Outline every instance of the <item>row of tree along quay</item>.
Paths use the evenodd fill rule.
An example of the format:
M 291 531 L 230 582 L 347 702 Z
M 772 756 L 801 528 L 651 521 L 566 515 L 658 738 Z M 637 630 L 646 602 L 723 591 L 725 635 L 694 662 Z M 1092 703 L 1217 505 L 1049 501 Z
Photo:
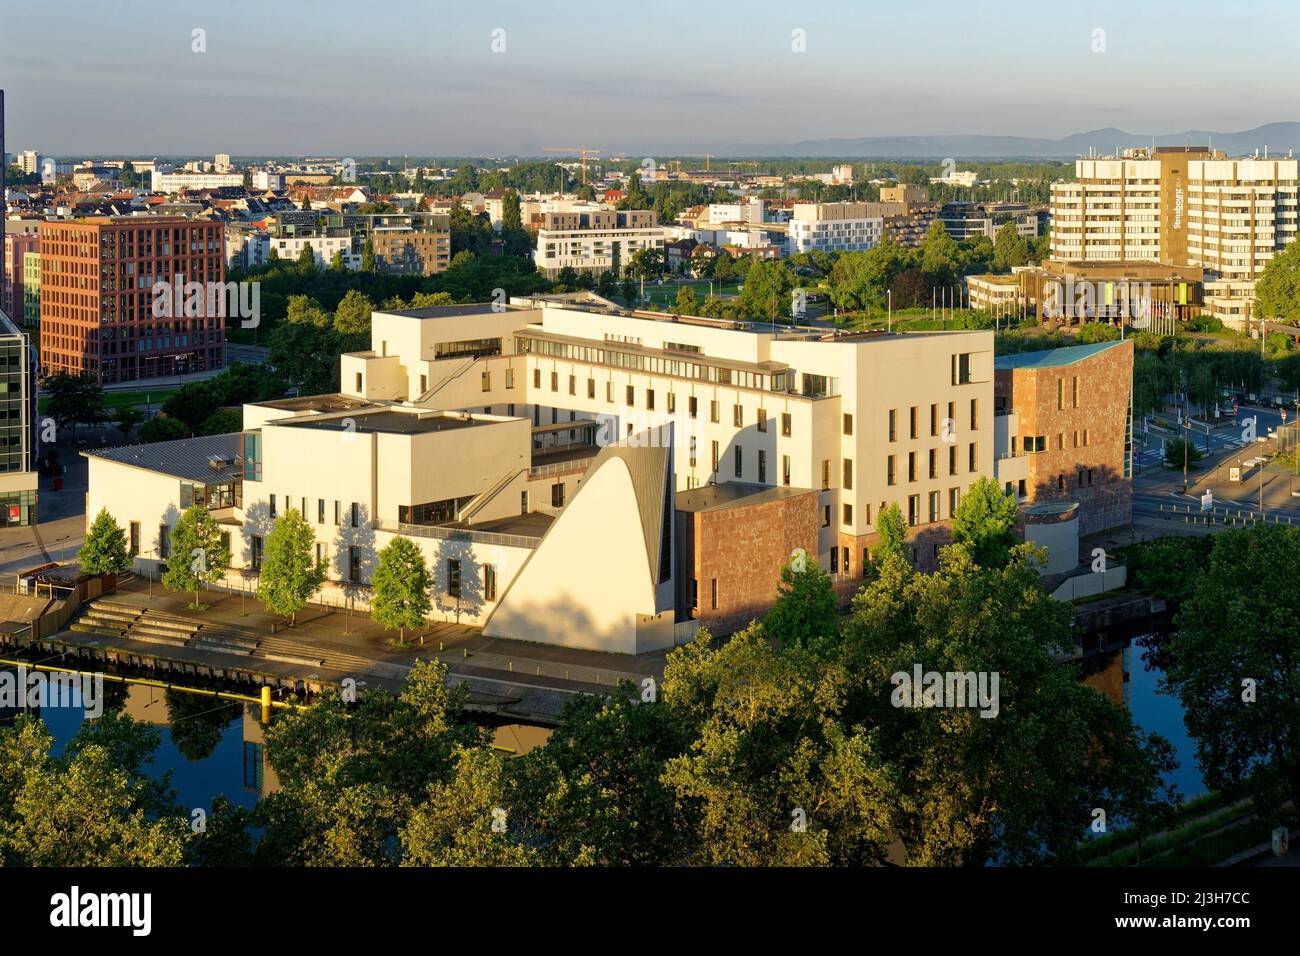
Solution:
M 266 728 L 267 753 L 282 786 L 247 810 L 216 800 L 200 834 L 145 770 L 157 732 L 115 711 L 83 724 L 77 740 L 58 755 L 41 721 L 23 717 L 0 735 L 0 860 L 8 864 L 425 865 L 1080 865 L 1097 860 L 1102 839 L 1131 841 L 1140 864 L 1166 863 L 1165 830 L 1180 812 L 1181 797 L 1165 779 L 1176 763 L 1169 741 L 1136 727 L 1127 710 L 1077 679 L 1076 665 L 1059 663 L 1059 651 L 1073 646 L 1072 609 L 1043 590 L 1035 550 L 1014 538 L 1015 507 L 995 486 L 978 485 L 953 517 L 953 539 L 933 572 L 918 571 L 906 559 L 903 516 L 887 508 L 870 573 L 845 616 L 838 610 L 829 575 L 797 555 L 782 570 L 779 599 L 765 616 L 723 642 L 704 631 L 668 655 L 661 685 L 573 697 L 547 743 L 515 758 L 492 748 L 487 732 L 466 717 L 464 688 L 450 689 L 441 662 L 419 662 L 397 695 L 363 688 L 354 704 L 331 692 L 301 709 L 277 713 Z M 1300 593 L 1274 586 L 1278 572 L 1300 562 L 1300 530 L 1270 525 L 1216 534 L 1159 650 L 1166 688 L 1182 702 L 1203 776 L 1228 801 L 1246 802 L 1256 829 L 1295 824 L 1300 797 L 1300 753 L 1289 744 L 1300 734 Z M 895 676 L 921 671 L 998 675 L 996 710 L 899 701 Z M 399 617 L 423 608 L 420 563 L 408 544 L 390 546 L 379 576 L 399 579 L 391 610 Z M 100 515 L 91 550 L 120 570 L 126 555 L 110 519 Z M 289 518 L 284 548 L 297 547 Z
M 258 575 L 257 596 L 269 611 L 289 619 L 290 626 L 326 582 L 326 564 L 314 556 L 315 534 L 299 512 L 290 510 L 276 519 L 268 536 Z M 419 547 L 407 538 L 396 537 L 382 550 L 372 579 L 371 618 L 386 629 L 398 631 L 398 644 L 405 644 L 406 631 L 426 625 L 432 606 L 432 577 Z M 210 607 L 199 599 L 204 588 L 224 579 L 232 558 L 228 536 L 207 508 L 197 503 L 184 510 L 169 534 L 169 555 L 160 581 L 169 590 L 194 596 L 188 607 L 201 613 Z M 106 509 L 101 509 L 90 527 L 77 557 L 85 574 L 97 576 L 118 576 L 131 570 L 135 558 L 129 550 L 124 530 Z

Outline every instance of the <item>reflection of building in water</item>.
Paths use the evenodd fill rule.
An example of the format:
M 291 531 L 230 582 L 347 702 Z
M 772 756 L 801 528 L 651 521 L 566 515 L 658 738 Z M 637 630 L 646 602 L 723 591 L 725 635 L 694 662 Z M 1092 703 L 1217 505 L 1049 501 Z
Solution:
M 166 693 L 164 689 L 147 685 L 131 684 L 127 686 L 126 701 L 123 710 L 132 719 L 157 726 L 167 726 L 170 722 L 170 716 L 166 701 Z
M 507 724 L 494 728 L 493 746 L 500 750 L 515 756 L 524 754 L 547 743 L 552 733 L 550 728 L 521 724 Z
M 258 705 L 244 705 L 242 718 L 243 740 L 243 785 L 246 791 L 256 793 L 259 799 L 281 788 L 278 776 L 266 756 L 264 730 L 258 718 Z
M 1114 703 L 1131 710 L 1131 687 L 1129 677 L 1132 647 L 1127 645 L 1122 648 L 1110 653 L 1098 655 L 1092 659 L 1083 678 L 1084 683 L 1103 694 Z

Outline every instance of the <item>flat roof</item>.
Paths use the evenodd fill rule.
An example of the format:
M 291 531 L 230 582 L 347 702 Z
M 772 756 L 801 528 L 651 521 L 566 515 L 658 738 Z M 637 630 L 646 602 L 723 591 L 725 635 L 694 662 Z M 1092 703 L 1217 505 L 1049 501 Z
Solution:
M 347 396 L 337 393 L 317 395 L 271 400 L 254 404 L 263 407 L 294 411 L 313 411 L 324 412 L 353 410 L 375 406 L 372 402 Z
M 1124 339 L 1111 341 L 1028 352 L 995 357 L 995 370 L 1036 369 L 1043 369 L 1070 365 L 1091 357 L 1110 348 L 1125 345 Z
M 456 413 L 423 414 L 390 410 L 357 414 L 353 418 L 330 417 L 317 417 L 273 420 L 266 425 L 309 428 L 336 431 L 342 429 L 345 421 L 353 422 L 352 430 L 359 433 L 378 433 L 410 435 L 463 429 L 485 424 L 481 419 Z
M 495 303 L 466 303 L 455 305 L 405 309 L 376 309 L 374 314 L 380 314 L 422 319 L 486 314 L 501 310 Z
M 134 445 L 83 451 L 82 455 L 87 458 L 94 457 L 204 484 L 221 484 L 243 477 L 242 448 L 243 437 L 240 431 L 216 436 L 204 436 L 140 445 Z M 214 468 L 211 462 L 221 458 L 220 466 Z
M 707 485 L 677 492 L 675 499 L 675 510 L 687 512 L 704 512 L 764 504 L 779 500 L 817 493 L 814 489 L 783 486 L 760 485 L 742 482 L 726 482 L 719 484 Z
M 542 537 L 553 521 L 555 517 L 539 512 L 530 512 L 526 514 L 511 515 L 506 517 L 468 524 L 461 522 L 456 522 L 441 526 L 445 527 L 491 533 L 516 535 L 527 537 Z

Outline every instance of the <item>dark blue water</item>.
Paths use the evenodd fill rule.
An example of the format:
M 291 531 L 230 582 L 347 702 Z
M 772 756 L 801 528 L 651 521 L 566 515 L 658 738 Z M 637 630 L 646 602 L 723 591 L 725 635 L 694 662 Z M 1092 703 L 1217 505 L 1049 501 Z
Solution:
M 210 813 L 212 799 L 221 793 L 234 804 L 251 808 L 263 794 L 274 788 L 276 779 L 265 758 L 256 705 L 176 694 L 168 695 L 161 689 L 131 685 L 124 709 L 134 719 L 152 724 L 161 741 L 149 766 L 151 776 L 159 777 L 171 770 L 171 783 L 180 806 L 188 810 L 199 808 Z M 82 707 L 42 707 L 39 715 L 55 738 L 54 754 L 61 754 L 85 719 Z
M 1169 740 L 1175 750 L 1180 766 L 1165 778 L 1176 786 L 1186 800 L 1206 793 L 1207 789 L 1196 761 L 1195 744 L 1188 735 L 1184 722 L 1184 710 L 1179 700 L 1175 697 L 1159 693 L 1156 687 L 1161 676 L 1160 671 L 1146 670 L 1140 648 L 1129 647 L 1124 650 L 1127 660 L 1129 707 L 1135 723 L 1145 731 L 1157 733 Z

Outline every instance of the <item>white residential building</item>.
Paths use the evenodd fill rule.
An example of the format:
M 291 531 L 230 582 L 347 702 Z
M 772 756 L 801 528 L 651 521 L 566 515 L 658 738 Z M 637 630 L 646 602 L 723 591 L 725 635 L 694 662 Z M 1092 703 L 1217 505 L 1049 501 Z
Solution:
M 805 253 L 816 250 L 831 252 L 866 251 L 878 244 L 883 233 L 884 217 L 875 203 L 840 202 L 836 203 L 795 203 L 789 225 L 789 254 Z

